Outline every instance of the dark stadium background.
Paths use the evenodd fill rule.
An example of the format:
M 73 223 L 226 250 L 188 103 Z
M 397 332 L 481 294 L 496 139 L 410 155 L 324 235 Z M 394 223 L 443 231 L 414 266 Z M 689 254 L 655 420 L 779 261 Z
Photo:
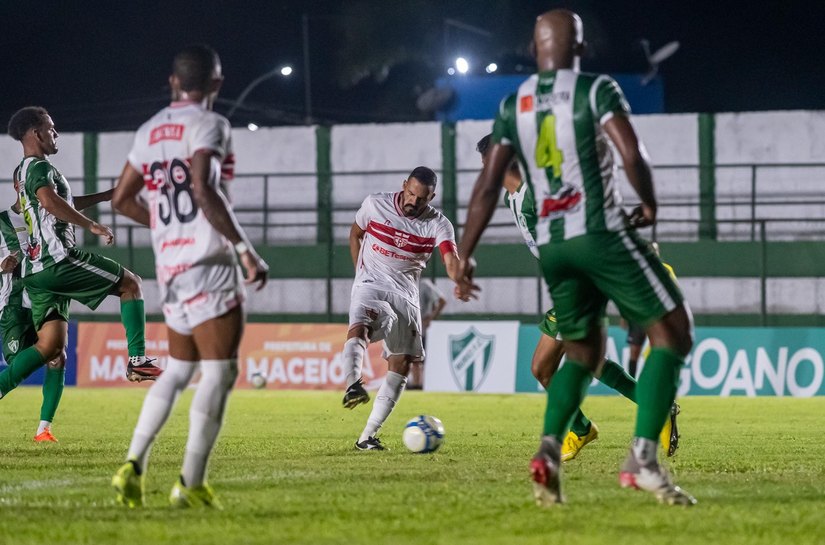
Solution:
M 638 40 L 646 37 L 654 49 L 672 40 L 681 41 L 681 49 L 662 66 L 668 112 L 704 112 L 825 108 L 825 71 L 821 22 L 825 17 L 825 2 L 741 2 L 573 1 L 491 0 L 455 1 L 420 0 L 276 1 L 159 1 L 121 2 L 48 0 L 35 3 L 1 2 L 0 118 L 7 119 L 16 108 L 33 103 L 49 107 L 63 131 L 132 129 L 166 101 L 165 82 L 174 50 L 190 42 L 208 42 L 221 53 L 225 71 L 224 101 L 234 99 L 253 78 L 281 64 L 291 64 L 296 72 L 289 78 L 274 78 L 259 86 L 233 121 L 239 124 L 254 118 L 263 125 L 305 123 L 302 48 L 302 15 L 308 18 L 313 120 L 320 123 L 383 122 L 428 119 L 415 108 L 415 97 L 446 71 L 450 58 L 460 49 L 478 63 L 496 62 L 504 73 L 531 70 L 527 47 L 533 15 L 554 7 L 569 7 L 581 13 L 592 49 L 583 66 L 587 71 L 644 72 L 647 66 Z M 487 30 L 491 39 L 446 23 L 445 19 Z M 445 34 L 451 51 L 445 51 Z M 226 101 L 218 109 L 226 112 Z

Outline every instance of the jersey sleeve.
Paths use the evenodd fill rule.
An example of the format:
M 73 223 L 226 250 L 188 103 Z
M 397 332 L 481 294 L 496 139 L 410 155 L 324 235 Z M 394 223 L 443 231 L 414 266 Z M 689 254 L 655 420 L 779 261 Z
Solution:
M 366 231 L 367 227 L 369 223 L 373 208 L 372 203 L 372 196 L 370 195 L 366 197 L 358 211 L 356 213 L 355 218 L 355 222 L 362 230 Z
M 599 124 L 604 124 L 616 114 L 625 115 L 629 115 L 631 111 L 629 104 L 617 82 L 611 77 L 602 75 L 597 78 L 593 84 L 593 88 L 590 93 L 591 107 L 594 117 L 598 120 Z
M 25 189 L 29 196 L 34 196 L 41 187 L 55 187 L 54 176 L 54 171 L 47 161 L 39 161 L 29 166 L 26 172 Z
M 212 151 L 218 156 L 222 163 L 228 158 L 231 152 L 231 128 L 227 119 L 219 115 L 215 114 L 213 115 L 205 115 L 201 122 L 193 127 L 193 131 L 189 142 L 191 151 L 193 155 L 198 151 Z
M 495 144 L 511 145 L 515 138 L 515 115 L 516 95 L 512 94 L 501 101 L 494 123 L 491 141 Z
M 449 220 L 442 215 L 436 229 L 435 243 L 440 251 L 442 258 L 449 253 L 457 253 L 457 247 L 455 239 L 455 234 L 453 226 Z

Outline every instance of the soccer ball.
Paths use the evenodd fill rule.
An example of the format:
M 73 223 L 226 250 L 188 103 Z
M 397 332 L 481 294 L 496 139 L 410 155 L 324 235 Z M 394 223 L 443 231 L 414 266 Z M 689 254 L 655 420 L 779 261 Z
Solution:
M 418 453 L 430 453 L 436 451 L 440 446 L 444 439 L 445 430 L 441 421 L 437 417 L 421 415 L 414 418 L 407 423 L 403 432 L 403 441 L 405 445 L 411 452 Z
M 260 373 L 256 373 L 251 376 L 250 381 L 253 386 L 258 389 L 261 389 L 265 387 L 267 383 L 266 377 Z

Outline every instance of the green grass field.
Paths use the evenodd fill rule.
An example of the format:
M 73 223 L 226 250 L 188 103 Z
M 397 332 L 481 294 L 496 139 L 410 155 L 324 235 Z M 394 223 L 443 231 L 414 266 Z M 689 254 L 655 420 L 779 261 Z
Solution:
M 619 489 L 616 476 L 631 434 L 634 407 L 621 398 L 589 398 L 584 408 L 600 426 L 601 437 L 565 468 L 565 490 L 569 504 L 544 511 L 533 505 L 526 466 L 537 445 L 544 404 L 543 396 L 448 395 L 413 392 L 405 394 L 383 433 L 391 452 L 357 452 L 351 447 L 366 418 L 367 409 L 341 410 L 338 393 L 254 391 L 236 391 L 230 405 L 228 420 L 211 465 L 210 480 L 225 505 L 226 511 L 172 511 L 165 503 L 181 462 L 191 393 L 183 397 L 155 447 L 148 472 L 146 509 L 129 511 L 115 505 L 108 481 L 123 459 L 144 393 L 138 389 L 106 390 L 67 389 L 55 428 L 60 444 L 41 445 L 31 442 L 40 402 L 38 389 L 23 388 L 0 402 L 0 544 L 41 543 L 169 543 L 444 544 L 523 543 L 572 545 L 582 543 L 799 544 L 825 542 L 825 399 L 744 399 L 690 398 L 682 400 L 682 448 L 670 464 L 678 482 L 700 499 L 693 509 L 660 506 L 649 494 Z M 399 435 L 407 419 L 420 413 L 434 414 L 444 420 L 448 440 L 434 456 L 406 453 Z

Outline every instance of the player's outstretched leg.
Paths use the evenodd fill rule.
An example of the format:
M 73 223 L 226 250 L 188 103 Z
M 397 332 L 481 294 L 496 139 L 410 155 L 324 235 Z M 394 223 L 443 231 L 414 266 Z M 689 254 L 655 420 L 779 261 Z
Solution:
M 376 436 L 378 432 L 395 407 L 406 385 L 410 362 L 413 357 L 405 355 L 393 355 L 388 358 L 388 366 L 390 370 L 387 374 L 377 393 L 373 406 L 365 427 L 355 446 L 358 450 L 381 450 L 385 449 Z
M 347 388 L 342 403 L 344 408 L 352 409 L 361 404 L 369 402 L 369 396 L 364 387 L 361 378 L 363 362 L 367 346 L 367 326 L 357 325 L 351 328 L 343 349 L 342 356 Z
M 145 357 L 145 310 L 140 278 L 129 270 L 123 269 L 123 276 L 117 286 L 118 294 L 121 300 L 121 320 L 126 333 L 129 360 L 127 366 L 127 380 L 134 382 L 140 382 L 146 380 L 156 380 L 164 371 L 152 363 L 156 360 Z
M 170 495 L 170 504 L 176 507 L 212 507 L 220 509 L 221 505 L 211 488 L 206 482 L 206 471 L 208 460 L 221 429 L 228 397 L 238 375 L 237 360 L 233 359 L 201 360 L 201 377 L 190 410 L 190 430 L 180 479 L 174 486 Z
M 147 467 L 149 453 L 157 434 L 166 421 L 180 393 L 188 384 L 197 368 L 197 363 L 169 357 L 165 371 L 159 380 L 150 388 L 144 401 L 129 449 L 126 462 L 113 477 L 112 484 L 116 491 L 118 503 L 131 507 L 143 506 L 143 480 Z

